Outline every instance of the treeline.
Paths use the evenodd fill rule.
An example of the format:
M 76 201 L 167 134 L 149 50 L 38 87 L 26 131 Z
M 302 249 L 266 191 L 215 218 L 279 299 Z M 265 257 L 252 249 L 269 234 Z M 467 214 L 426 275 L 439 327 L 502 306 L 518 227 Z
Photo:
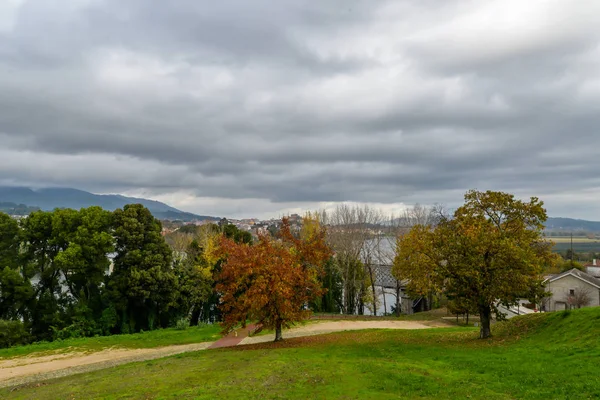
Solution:
M 200 226 L 185 226 L 163 237 L 161 224 L 143 205 L 135 204 L 111 212 L 95 207 L 80 210 L 60 209 L 51 212 L 37 211 L 18 221 L 0 213 L 0 347 L 34 341 L 138 332 L 177 325 L 194 325 L 200 322 L 226 322 L 221 312 L 231 305 L 223 303 L 223 291 L 217 291 L 217 286 L 236 288 L 233 298 L 237 303 L 244 287 L 255 281 L 262 285 L 276 273 L 287 276 L 288 268 L 279 268 L 274 261 L 285 258 L 295 274 L 284 294 L 275 293 L 272 299 L 287 298 L 311 286 L 311 295 L 297 301 L 301 312 L 308 305 L 313 312 L 356 314 L 390 312 L 399 315 L 405 291 L 402 274 L 395 274 L 396 237 L 406 234 L 413 225 L 435 226 L 449 217 L 442 206 L 427 207 L 415 206 L 399 216 L 388 215 L 368 206 L 340 205 L 333 210 L 307 215 L 310 225 L 291 226 L 284 221 L 281 232 L 273 232 L 253 246 L 237 248 L 231 244 L 252 244 L 252 235 L 224 221 Z M 225 286 L 222 273 L 228 254 L 224 246 L 244 260 L 258 264 L 248 276 L 239 275 L 237 270 L 229 274 L 241 280 Z M 287 306 L 290 317 L 278 317 L 282 321 L 296 319 L 294 308 Z M 425 296 L 424 310 L 435 304 L 433 296 Z M 271 296 L 250 296 L 272 305 Z M 322 254 L 331 254 L 315 263 L 315 248 Z M 250 317 L 249 311 L 242 307 L 237 314 Z M 263 277 L 257 276 L 259 270 L 265 272 Z M 425 294 L 412 292 L 419 297 Z
M 185 317 L 192 324 L 204 321 L 219 319 L 218 300 L 214 291 L 214 278 L 218 263 L 210 259 L 210 246 L 214 245 L 216 236 L 224 234 L 238 241 L 247 241 L 252 239 L 232 226 L 220 227 L 216 225 L 205 226 L 203 237 L 198 236 L 189 241 L 184 252 L 173 251 L 161 234 L 161 225 L 143 205 L 133 204 L 112 212 L 96 207 L 78 210 L 60 209 L 48 212 L 38 210 L 19 222 L 0 212 L 0 331 L 0 347 L 36 341 L 135 332 L 166 327 Z

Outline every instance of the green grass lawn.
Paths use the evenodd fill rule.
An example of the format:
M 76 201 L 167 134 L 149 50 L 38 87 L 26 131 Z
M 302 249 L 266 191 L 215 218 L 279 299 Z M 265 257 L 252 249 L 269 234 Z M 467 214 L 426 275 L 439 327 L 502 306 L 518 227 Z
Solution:
M 142 333 L 71 339 L 59 341 L 35 343 L 31 345 L 0 349 L 0 359 L 28 355 L 34 353 L 58 353 L 72 351 L 96 351 L 111 347 L 130 348 L 149 348 L 173 345 L 215 341 L 222 337 L 219 333 L 221 328 L 217 325 L 208 325 L 200 327 L 191 327 L 185 330 L 177 330 L 173 328 L 150 331 Z
M 153 361 L 126 365 L 96 372 L 73 376 L 13 390 L 0 390 L 0 399 L 64 399 L 68 398 L 139 399 L 256 399 L 273 398 L 296 399 L 369 399 L 423 398 L 440 399 L 468 398 L 477 399 L 577 399 L 600 398 L 600 308 L 558 313 L 529 315 L 494 325 L 494 339 L 478 340 L 475 328 L 451 328 L 408 331 L 386 330 L 359 331 L 292 339 L 281 342 L 184 354 Z

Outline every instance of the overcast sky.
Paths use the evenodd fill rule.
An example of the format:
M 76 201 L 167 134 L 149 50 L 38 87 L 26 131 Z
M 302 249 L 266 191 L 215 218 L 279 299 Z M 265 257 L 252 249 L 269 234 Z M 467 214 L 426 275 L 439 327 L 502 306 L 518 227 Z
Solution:
M 368 202 L 390 211 L 418 202 L 457 206 L 468 188 L 509 191 L 523 197 L 534 195 L 544 200 L 550 215 L 600 220 L 600 1 L 504 0 L 497 1 L 401 0 L 279 0 L 159 1 L 137 0 L 0 0 L 0 184 L 73 187 L 100 193 L 121 193 L 159 199 L 187 211 L 211 215 L 266 217 L 329 206 L 341 201 Z

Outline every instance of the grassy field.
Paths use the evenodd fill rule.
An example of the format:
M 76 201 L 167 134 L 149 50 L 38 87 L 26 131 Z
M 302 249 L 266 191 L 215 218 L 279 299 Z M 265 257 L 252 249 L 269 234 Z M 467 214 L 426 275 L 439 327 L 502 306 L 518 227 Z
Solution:
M 215 341 L 222 337 L 220 333 L 221 329 L 217 324 L 199 327 L 191 327 L 186 330 L 178 330 L 171 328 L 135 334 L 117 335 L 63 340 L 51 342 L 42 342 L 24 346 L 19 346 L 6 349 L 0 349 L 0 359 L 29 355 L 33 353 L 57 353 L 75 351 L 96 351 L 111 347 L 130 348 L 151 348 L 165 346 Z M 388 320 L 435 320 L 447 315 L 446 309 L 438 309 L 430 311 L 396 317 L 391 316 L 385 317 L 375 317 L 346 315 L 340 316 L 345 319 L 360 320 L 384 319 Z M 321 322 L 321 320 L 339 320 L 340 314 L 317 314 L 318 319 L 303 321 L 296 325 L 301 326 Z M 265 335 L 274 334 L 273 330 L 263 330 L 257 335 Z
M 586 237 L 573 237 L 572 239 L 574 244 L 577 243 L 600 243 L 600 239 L 594 239 Z M 556 237 L 548 237 L 548 239 L 556 243 L 570 243 L 571 241 L 571 237 L 558 236 Z
M 71 339 L 59 341 L 37 343 L 25 346 L 21 346 L 4 349 L 0 349 L 0 359 L 28 355 L 34 353 L 57 353 L 69 351 L 96 351 L 111 347 L 130 348 L 150 348 L 173 345 L 205 342 L 218 340 L 221 336 L 219 333 L 221 328 L 217 325 L 210 325 L 201 327 L 191 327 L 185 330 L 177 330 L 173 328 L 158 330 L 135 334 L 104 336 L 88 338 Z
M 480 399 L 583 399 L 600 397 L 600 307 L 559 313 L 537 314 L 517 318 L 493 326 L 494 338 L 489 340 L 476 340 L 477 332 L 474 328 L 454 328 L 411 331 L 380 330 L 352 332 L 293 339 L 282 342 L 185 354 L 154 361 L 127 365 L 92 373 L 73 376 L 14 390 L 0 390 L 0 399 L 78 399 L 82 398 L 125 399 L 213 399 L 218 398 L 253 399 L 274 398 L 297 399 L 315 398 L 332 399 L 366 399 L 422 398 L 441 399 L 465 398 Z
M 600 252 L 600 239 L 592 239 L 585 237 L 573 237 L 573 249 L 575 253 L 584 252 Z M 571 248 L 571 237 L 549 237 L 547 238 L 555 243 L 553 250 L 556 252 L 562 252 L 567 250 Z

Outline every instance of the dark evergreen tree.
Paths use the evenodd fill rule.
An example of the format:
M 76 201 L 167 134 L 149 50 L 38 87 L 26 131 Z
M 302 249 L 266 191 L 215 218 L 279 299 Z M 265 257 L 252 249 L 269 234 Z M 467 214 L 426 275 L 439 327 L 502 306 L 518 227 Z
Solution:
M 27 317 L 26 312 L 26 307 L 33 297 L 33 291 L 31 285 L 30 280 L 25 277 L 23 273 L 22 259 L 20 255 L 21 237 L 20 227 L 16 221 L 6 214 L 0 212 L 0 319 L 15 320 Z
M 31 330 L 34 337 L 39 340 L 51 340 L 53 336 L 53 329 L 61 329 L 65 323 L 63 316 L 63 302 L 61 298 L 60 269 L 54 264 L 54 259 L 61 250 L 61 239 L 56 237 L 59 229 L 53 226 L 54 212 L 37 211 L 31 214 L 22 222 L 24 255 L 26 263 L 24 275 L 33 282 L 33 297 L 30 304 Z
M 169 247 L 161 235 L 161 225 L 143 205 L 133 204 L 114 211 L 114 231 L 116 242 L 116 255 L 114 261 L 114 269 L 109 280 L 110 297 L 117 312 L 118 320 L 121 332 L 135 332 L 142 329 L 147 330 L 167 326 L 169 322 L 169 307 L 175 304 L 177 293 L 177 279 L 173 269 L 172 253 Z

